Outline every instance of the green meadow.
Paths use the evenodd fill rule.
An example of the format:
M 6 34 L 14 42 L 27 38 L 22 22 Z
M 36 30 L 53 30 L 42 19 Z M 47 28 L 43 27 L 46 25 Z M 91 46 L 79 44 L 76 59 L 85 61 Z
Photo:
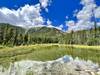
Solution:
M 7 67 L 10 63 L 10 62 L 14 63 L 12 62 L 23 60 L 30 60 L 43 61 L 54 60 L 61 57 L 65 55 L 69 55 L 73 57 L 73 58 L 78 57 L 81 59 L 86 60 L 91 60 L 96 63 L 99 63 L 100 65 L 100 46 L 92 46 L 78 45 L 74 45 L 58 44 L 36 44 L 34 45 L 17 46 L 13 47 L 0 46 L 0 65 L 4 65 L 2 66 Z

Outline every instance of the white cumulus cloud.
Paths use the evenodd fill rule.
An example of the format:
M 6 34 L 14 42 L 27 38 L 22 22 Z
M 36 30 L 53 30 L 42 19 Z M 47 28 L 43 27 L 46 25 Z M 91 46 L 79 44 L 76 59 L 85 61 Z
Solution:
M 51 0 L 39 0 L 40 3 L 43 8 L 46 8 L 49 4 L 50 6 Z
M 95 16 L 96 18 L 100 18 L 100 7 L 97 7 L 95 10 Z
M 27 27 L 25 26 L 29 26 L 28 27 L 36 25 L 43 24 L 44 21 L 43 18 L 40 13 L 41 9 L 40 10 L 40 5 L 39 4 L 32 6 L 28 5 L 24 5 L 26 6 L 20 8 L 16 10 L 11 10 L 7 8 L 1 8 L 0 11 L 0 17 L 1 15 L 0 19 L 0 23 L 9 23 L 15 25 Z
M 96 5 L 94 0 L 81 0 L 81 4 L 83 5 L 82 11 L 81 9 L 78 13 L 75 13 L 76 19 L 77 17 L 77 22 L 73 21 L 70 21 L 65 24 L 68 25 L 69 29 L 68 27 L 68 31 L 74 30 L 74 31 L 86 29 L 89 29 L 94 26 L 93 22 L 90 20 L 93 18 L 93 14 L 96 15 L 94 17 L 96 18 L 100 18 L 100 7 Z M 97 25 L 99 25 L 98 23 Z
M 43 25 L 44 21 L 45 21 L 43 17 L 41 15 L 41 9 L 42 11 L 41 7 L 48 9 L 46 8 L 49 4 L 49 0 L 40 0 L 40 3 L 33 5 L 29 5 L 27 4 L 23 7 L 18 8 L 17 10 L 13 9 L 9 9 L 5 7 L 0 8 L 0 23 L 8 23 L 14 25 L 20 26 L 28 28 L 29 26 L 29 28 L 32 27 L 39 26 Z

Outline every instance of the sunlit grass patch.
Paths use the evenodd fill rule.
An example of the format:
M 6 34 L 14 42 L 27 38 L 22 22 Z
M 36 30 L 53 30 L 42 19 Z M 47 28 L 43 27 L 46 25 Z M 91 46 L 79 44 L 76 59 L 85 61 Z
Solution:
M 73 45 L 73 47 L 79 48 L 83 48 L 87 49 L 85 48 L 90 49 L 96 49 L 100 50 L 100 46 L 93 46 L 81 45 Z M 72 45 L 71 44 L 71 46 L 72 46 Z

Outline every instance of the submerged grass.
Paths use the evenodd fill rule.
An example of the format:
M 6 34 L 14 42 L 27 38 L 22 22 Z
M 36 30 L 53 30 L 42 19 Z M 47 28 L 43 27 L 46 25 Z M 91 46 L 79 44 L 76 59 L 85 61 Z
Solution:
M 10 62 L 13 62 L 23 60 L 33 60 L 42 61 L 53 60 L 58 58 L 67 54 L 67 55 L 71 55 L 73 57 L 80 57 L 81 59 L 88 60 L 88 59 L 100 64 L 100 46 L 89 46 L 73 45 L 57 44 L 38 44 L 34 45 L 25 46 L 11 47 L 13 48 L 9 47 L 4 47 L 3 49 L 3 45 L 1 49 L 0 47 L 0 64 L 6 67 L 7 67 Z

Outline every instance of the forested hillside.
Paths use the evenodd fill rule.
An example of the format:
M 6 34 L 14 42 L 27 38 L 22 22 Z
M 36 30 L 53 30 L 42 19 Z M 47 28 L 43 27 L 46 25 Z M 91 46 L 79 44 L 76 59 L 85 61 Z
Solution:
M 43 43 L 58 43 L 59 41 L 59 37 L 60 39 L 63 35 L 63 32 L 60 31 L 54 28 L 41 27 L 37 27 L 29 29 L 26 29 L 19 27 L 8 24 L 6 24 L 2 23 L 1 25 L 0 23 L 0 44 L 5 45 L 12 45 L 10 46 L 17 45 L 23 45 L 28 44 L 26 45 L 30 44 Z
M 49 43 L 53 43 L 68 44 L 76 44 L 91 45 L 100 45 L 100 30 L 99 26 L 98 28 L 94 28 L 89 30 L 75 31 L 77 32 L 72 31 L 69 33 L 60 31 L 60 30 L 54 28 L 42 27 L 35 27 L 27 30 L 23 28 L 15 26 L 8 24 L 1 23 L 0 26 L 0 44 L 3 45 L 11 46 L 18 45 L 25 45 L 34 44 Z

